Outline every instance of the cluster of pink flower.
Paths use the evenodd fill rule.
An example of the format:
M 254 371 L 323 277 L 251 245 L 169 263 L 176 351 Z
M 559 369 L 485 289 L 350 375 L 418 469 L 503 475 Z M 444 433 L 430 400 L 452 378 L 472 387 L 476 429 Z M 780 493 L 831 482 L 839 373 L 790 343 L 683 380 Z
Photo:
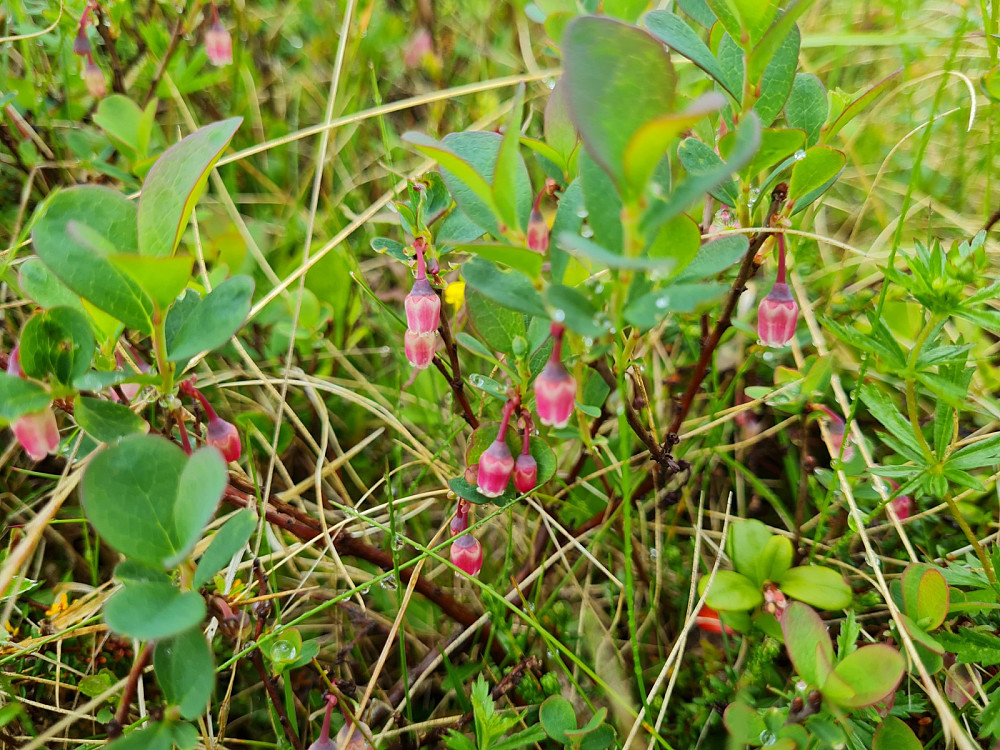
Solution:
M 408 327 L 404 337 L 404 345 L 405 355 L 410 364 L 417 369 L 426 369 L 433 360 L 436 344 L 436 332 L 440 323 L 441 300 L 431 286 L 427 278 L 425 253 L 427 248 L 426 240 L 418 237 L 414 243 L 417 259 L 417 274 L 411 290 L 405 299 L 404 304 Z
M 78 32 L 73 45 L 73 53 L 87 59 L 82 76 L 89 94 L 96 98 L 103 98 L 107 93 L 107 85 L 104 71 L 98 66 L 93 57 L 92 47 L 86 31 L 90 21 L 90 14 L 97 9 L 97 4 L 92 0 L 85 7 L 78 28 Z M 224 66 L 232 63 L 232 37 L 220 22 L 217 9 L 213 2 L 212 7 L 214 22 L 205 33 L 205 50 L 210 61 L 217 66 Z

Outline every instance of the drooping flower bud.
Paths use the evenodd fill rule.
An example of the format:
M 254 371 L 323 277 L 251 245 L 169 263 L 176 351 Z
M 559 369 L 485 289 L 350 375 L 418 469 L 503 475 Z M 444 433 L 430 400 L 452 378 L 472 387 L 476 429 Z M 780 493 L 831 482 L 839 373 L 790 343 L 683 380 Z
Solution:
M 415 68 L 423 62 L 426 57 L 433 57 L 433 39 L 429 30 L 424 27 L 420 27 L 413 34 L 408 41 L 405 48 L 403 57 L 404 65 L 408 68 Z
M 338 733 L 335 742 L 333 746 L 338 750 L 372 750 L 372 746 L 368 740 L 371 735 L 371 731 L 367 725 L 363 722 L 358 721 L 345 724 Z
M 337 702 L 337 697 L 331 694 L 325 696 L 327 703 L 320 735 L 308 748 L 308 750 L 336 750 L 337 746 L 330 737 L 330 730 L 331 718 L 333 709 Z
M 221 23 L 216 13 L 215 21 L 205 34 L 205 51 L 211 63 L 217 66 L 225 66 L 231 64 L 233 59 L 232 46 L 232 38 L 229 32 Z
M 101 69 L 94 61 L 92 57 L 88 57 L 88 61 L 84 71 L 83 77 L 89 94 L 96 98 L 101 98 L 105 96 L 107 92 L 106 80 L 104 73 Z
M 220 451 L 227 462 L 237 461 L 242 453 L 241 440 L 237 428 L 231 423 L 219 417 L 205 396 L 194 385 L 194 377 L 180 383 L 180 389 L 200 402 L 207 418 L 206 442 Z M 182 423 L 181 430 L 185 429 Z
M 453 537 L 463 533 L 468 527 L 468 507 L 465 500 L 460 499 L 456 513 L 452 519 L 450 525 L 450 532 Z
M 16 438 L 30 458 L 34 461 L 39 461 L 58 448 L 59 440 L 59 434 L 54 412 L 51 406 L 47 406 L 43 410 L 24 415 L 15 419 L 11 426 L 13 432 Z
M 81 25 L 75 38 L 73 46 L 73 53 L 79 56 L 88 56 L 92 54 L 92 49 L 91 44 L 85 30 L 85 26 Z
M 575 381 L 561 362 L 561 350 L 564 327 L 557 323 L 552 323 L 551 330 L 554 340 L 554 346 L 549 361 L 536 379 L 534 385 L 536 400 L 536 409 L 542 424 L 560 428 L 567 425 L 573 412 L 577 386 Z
M 522 417 L 524 421 L 523 442 L 522 452 L 515 461 L 513 476 L 514 485 L 518 492 L 525 494 L 534 489 L 538 483 L 538 466 L 536 461 L 530 453 L 530 434 L 532 426 L 530 416 L 527 410 L 522 410 Z
M 716 234 L 727 230 L 740 228 L 741 225 L 739 220 L 732 208 L 724 204 L 715 214 L 709 229 L 709 234 Z
M 546 194 L 544 190 L 537 195 L 529 219 L 526 235 L 526 242 L 529 249 L 544 255 L 548 249 L 549 243 L 549 229 L 540 210 L 540 204 L 541 198 Z
M 235 425 L 213 414 L 208 420 L 206 435 L 206 442 L 220 451 L 227 462 L 238 461 L 242 453 L 242 447 L 239 433 Z
M 418 369 L 426 369 L 432 363 L 436 344 L 436 333 L 416 333 L 408 329 L 404 337 L 404 351 L 409 364 Z
M 529 454 L 521 454 L 516 461 L 513 474 L 514 484 L 519 493 L 523 493 L 531 492 L 537 485 L 537 479 L 538 469 L 536 460 Z
M 506 443 L 506 433 L 512 411 L 520 404 L 513 398 L 506 403 L 498 434 L 495 440 L 480 456 L 478 467 L 477 484 L 479 493 L 487 497 L 498 497 L 503 494 L 510 480 L 514 467 L 515 462 L 510 450 Z
M 483 549 L 481 543 L 474 537 L 466 532 L 456 537 L 452 543 L 450 550 L 450 559 L 453 564 L 468 575 L 474 577 L 481 571 L 483 559 Z
M 776 280 L 768 295 L 761 301 L 758 310 L 758 334 L 761 344 L 770 347 L 784 347 L 791 341 L 795 333 L 799 309 L 785 280 L 785 242 L 783 234 L 778 234 L 778 259 L 779 265 Z
M 833 453 L 833 458 L 839 456 L 845 462 L 851 461 L 855 453 L 854 447 L 850 437 L 845 431 L 845 422 L 840 416 L 824 405 L 814 405 L 810 407 L 815 411 L 820 411 L 828 417 L 829 421 L 827 428 L 830 436 L 830 447 Z
M 441 300 L 431 287 L 426 276 L 426 266 L 424 256 L 425 243 L 421 237 L 414 243 L 417 254 L 417 275 L 411 290 L 404 301 L 404 305 L 407 319 L 408 330 L 416 334 L 432 333 L 436 331 L 440 323 Z
M 900 520 L 906 520 L 913 513 L 913 501 L 911 497 L 907 495 L 901 495 L 891 500 L 889 504 L 892 508 Z M 899 484 L 891 479 L 887 479 L 894 491 L 899 489 Z

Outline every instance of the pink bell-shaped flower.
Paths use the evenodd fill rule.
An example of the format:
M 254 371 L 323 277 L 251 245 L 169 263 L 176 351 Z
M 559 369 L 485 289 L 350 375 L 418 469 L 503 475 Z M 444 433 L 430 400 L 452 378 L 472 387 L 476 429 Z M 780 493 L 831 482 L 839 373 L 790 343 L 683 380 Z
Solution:
M 514 487 L 522 494 L 529 492 L 534 489 L 537 485 L 538 466 L 536 460 L 528 453 L 522 453 L 515 462 L 513 474 Z
M 333 709 L 337 702 L 337 698 L 331 694 L 327 694 L 326 699 L 327 703 L 320 735 L 314 742 L 309 745 L 308 750 L 336 750 L 337 746 L 330 737 L 330 730 L 331 718 Z
M 414 243 L 417 255 L 417 274 L 411 291 L 404 300 L 404 304 L 409 332 L 416 334 L 432 333 L 436 331 L 440 323 L 441 300 L 431 287 L 427 279 L 424 252 L 426 243 L 421 237 Z
M 216 66 L 225 66 L 231 64 L 233 59 L 232 38 L 227 29 L 221 24 L 216 11 L 214 24 L 206 31 L 204 41 L 206 53 L 211 63 Z
M 367 725 L 362 721 L 346 723 L 339 731 L 334 742 L 335 750 L 372 750 L 372 746 L 368 739 L 371 735 L 371 731 Z
M 527 410 L 522 410 L 522 416 L 524 420 L 523 443 L 522 452 L 515 461 L 513 473 L 513 482 L 517 491 L 523 494 L 528 493 L 538 485 L 538 466 L 536 461 L 530 453 L 530 434 L 532 426 L 530 416 Z
M 433 360 L 436 345 L 436 333 L 416 333 L 408 329 L 404 337 L 404 350 L 406 358 L 411 365 L 418 369 L 427 369 Z
M 496 439 L 480 456 L 478 467 L 477 482 L 479 493 L 487 497 L 497 497 L 503 494 L 510 480 L 514 467 L 515 461 L 505 439 L 510 418 L 513 411 L 518 405 L 517 399 L 511 399 L 505 404 L 503 416 Z
M 107 92 L 107 88 L 105 76 L 102 70 L 94 61 L 92 56 L 88 56 L 88 61 L 84 70 L 83 76 L 88 93 L 95 98 L 103 98 Z
M 576 382 L 561 362 L 561 350 L 564 327 L 557 323 L 552 323 L 551 330 L 554 340 L 553 350 L 549 360 L 534 382 L 536 401 L 536 409 L 542 424 L 560 428 L 567 425 L 573 412 L 577 387 Z
M 450 559 L 453 564 L 468 575 L 474 577 L 481 571 L 483 559 L 483 549 L 481 543 L 469 533 L 465 532 L 455 538 L 450 549 Z
M 914 505 L 911 497 L 907 495 L 901 495 L 891 500 L 889 504 L 895 512 L 897 516 L 900 520 L 906 520 L 912 514 Z M 892 487 L 894 491 L 899 489 L 899 484 L 891 479 L 887 480 Z
M 11 426 L 16 438 L 30 458 L 34 461 L 39 461 L 57 449 L 59 442 L 59 435 L 55 415 L 51 406 L 47 406 L 43 410 L 24 415 L 15 419 Z
M 797 322 L 799 309 L 785 280 L 786 276 L 785 259 L 785 242 L 783 234 L 778 234 L 778 270 L 776 280 L 769 293 L 760 303 L 758 310 L 758 334 L 761 344 L 770 347 L 785 347 L 794 336 Z
M 549 229 L 540 210 L 540 202 L 545 193 L 544 189 L 538 195 L 535 200 L 529 219 L 526 235 L 526 242 L 528 249 L 532 250 L 541 254 L 545 254 L 549 245 Z
M 86 33 L 85 26 L 81 25 L 79 28 L 78 33 L 74 40 L 73 49 L 73 53 L 79 56 L 88 56 L 92 54 L 92 48 L 88 37 Z

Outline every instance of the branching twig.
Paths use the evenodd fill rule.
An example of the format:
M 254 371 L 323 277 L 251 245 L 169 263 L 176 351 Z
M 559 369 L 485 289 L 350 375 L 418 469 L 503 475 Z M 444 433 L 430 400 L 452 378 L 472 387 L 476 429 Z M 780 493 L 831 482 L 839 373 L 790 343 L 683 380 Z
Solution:
M 267 521 L 287 531 L 303 541 L 308 541 L 320 536 L 323 532 L 318 522 L 299 510 L 272 497 L 265 505 L 265 517 Z M 480 618 L 477 614 L 448 594 L 439 586 L 420 576 L 415 585 L 415 590 L 440 608 L 443 613 L 465 627 L 470 627 Z M 333 538 L 333 543 L 338 553 L 366 560 L 384 570 L 393 570 L 393 555 L 347 534 L 342 534 Z M 231 485 L 225 489 L 223 500 L 238 507 L 256 507 L 256 499 Z M 491 640 L 491 653 L 497 663 L 502 663 L 507 657 L 506 651 L 496 639 Z M 413 574 L 412 566 L 399 569 L 400 577 L 403 583 L 408 583 Z M 480 637 L 483 643 L 490 641 L 490 624 L 484 624 L 481 629 Z
M 668 435 L 677 435 L 693 404 L 694 399 L 707 373 L 709 365 L 724 333 L 730 328 L 734 311 L 747 282 L 757 270 L 754 260 L 756 255 L 770 234 L 765 232 L 760 232 L 753 237 L 719 319 L 704 345 L 678 409 L 671 424 Z M 771 194 L 771 204 L 764 224 L 769 225 L 783 204 L 787 196 L 787 185 L 780 183 Z M 664 449 L 669 451 L 669 447 L 664 443 Z
M 136 658 L 130 671 L 122 696 L 120 705 L 114 717 L 108 724 L 107 731 L 109 739 L 115 739 L 122 735 L 122 730 L 127 722 L 129 709 L 140 678 L 152 655 L 154 645 L 148 641 Z
M 451 369 L 450 374 L 438 359 L 434 358 L 434 363 L 448 381 L 456 399 L 462 408 L 463 416 L 468 424 L 474 429 L 478 428 L 479 423 L 465 393 L 464 384 L 462 379 L 457 347 L 452 337 L 450 328 L 446 315 L 441 315 L 439 330 L 449 356 Z

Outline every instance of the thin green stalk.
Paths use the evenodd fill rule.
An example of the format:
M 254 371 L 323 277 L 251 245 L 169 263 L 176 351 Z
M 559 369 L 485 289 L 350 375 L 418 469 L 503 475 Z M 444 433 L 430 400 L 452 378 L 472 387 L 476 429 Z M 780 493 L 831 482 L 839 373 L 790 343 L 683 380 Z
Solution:
M 162 395 L 168 395 L 172 392 L 174 385 L 174 363 L 168 361 L 167 356 L 166 343 L 165 316 L 156 305 L 153 316 L 153 333 L 154 353 L 158 372 L 162 378 L 161 391 Z

